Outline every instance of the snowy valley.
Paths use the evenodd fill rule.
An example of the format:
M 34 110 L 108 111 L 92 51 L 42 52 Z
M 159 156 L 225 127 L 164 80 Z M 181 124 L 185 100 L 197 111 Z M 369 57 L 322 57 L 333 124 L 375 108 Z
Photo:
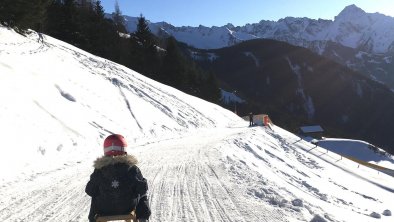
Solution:
M 110 133 L 122 133 L 129 143 L 128 152 L 140 159 L 139 167 L 149 183 L 149 197 L 153 213 L 150 221 L 372 221 L 393 222 L 394 200 L 394 178 L 354 162 L 321 147 L 316 146 L 277 126 L 267 127 L 248 127 L 248 123 L 230 111 L 149 79 L 123 66 L 92 55 L 65 43 L 44 35 L 41 42 L 38 33 L 32 32 L 25 37 L 7 28 L 0 26 L 0 130 L 3 140 L 3 159 L 0 163 L 1 170 L 0 185 L 0 220 L 5 221 L 87 221 L 90 199 L 83 191 L 93 169 L 91 162 L 102 154 L 102 140 Z

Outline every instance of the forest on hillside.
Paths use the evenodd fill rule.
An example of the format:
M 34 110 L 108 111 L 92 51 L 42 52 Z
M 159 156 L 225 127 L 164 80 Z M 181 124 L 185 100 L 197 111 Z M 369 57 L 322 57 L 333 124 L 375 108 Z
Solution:
M 0 5 L 0 20 L 2 25 L 14 28 L 22 35 L 30 29 L 43 33 L 66 42 L 95 55 L 114 61 L 157 81 L 176 88 L 184 92 L 211 102 L 220 103 L 221 95 L 218 82 L 214 74 L 203 70 L 190 59 L 179 47 L 179 43 L 171 36 L 159 38 L 153 35 L 149 29 L 147 19 L 141 14 L 138 20 L 137 30 L 133 33 L 128 33 L 125 27 L 125 22 L 119 5 L 115 2 L 115 11 L 110 18 L 106 18 L 104 10 L 99 0 L 1 0 Z

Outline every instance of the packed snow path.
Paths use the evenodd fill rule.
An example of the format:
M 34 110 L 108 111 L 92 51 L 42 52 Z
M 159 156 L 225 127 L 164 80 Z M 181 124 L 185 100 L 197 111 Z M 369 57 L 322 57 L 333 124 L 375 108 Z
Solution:
M 149 196 L 153 213 L 150 221 L 283 221 L 281 214 L 268 209 L 260 208 L 257 214 L 238 201 L 239 196 L 244 194 L 235 192 L 222 182 L 225 176 L 224 168 L 218 160 L 222 155 L 216 146 L 230 137 L 235 137 L 247 128 L 230 128 L 223 130 L 211 130 L 193 135 L 186 136 L 181 138 L 155 142 L 147 145 L 134 148 L 129 151 L 138 157 L 143 174 L 149 180 Z M 77 162 L 65 165 L 60 168 L 40 173 L 36 175 L 23 175 L 20 179 L 4 184 L 0 190 L 1 200 L 0 221 L 86 221 L 90 203 L 90 198 L 83 192 L 92 169 L 90 160 L 86 162 Z
M 175 140 L 162 142 L 158 144 L 151 144 L 138 154 L 141 160 L 141 167 L 145 176 L 150 179 L 150 196 L 153 212 L 152 221 L 278 221 L 283 220 L 282 216 L 276 212 L 272 212 L 263 208 L 258 209 L 258 214 L 254 214 L 253 210 L 248 209 L 246 205 L 238 201 L 243 194 L 231 189 L 230 185 L 224 183 L 223 179 L 228 176 L 224 171 L 223 163 L 219 160 L 222 155 L 219 149 L 221 144 L 226 140 L 232 137 L 239 137 L 241 132 L 248 129 L 244 127 L 240 128 L 226 129 L 225 131 L 209 130 L 198 136 L 189 136 Z
M 278 133 L 262 127 L 249 128 L 243 127 L 204 129 L 172 139 L 153 141 L 148 144 L 135 146 L 131 145 L 128 151 L 140 160 L 139 166 L 149 183 L 149 197 L 152 210 L 152 221 L 309 221 L 317 215 L 321 215 L 333 221 L 351 221 L 351 216 L 360 221 L 369 221 L 371 211 L 382 212 L 392 206 L 393 189 L 392 184 L 393 178 L 379 174 L 367 168 L 357 168 L 353 162 L 339 159 L 335 154 L 322 153 L 322 149 L 304 141 L 299 140 L 292 134 Z M 83 191 L 93 169 L 91 164 L 94 158 L 85 158 L 85 161 L 70 161 L 55 169 L 49 167 L 44 171 L 31 175 L 23 174 L 13 181 L 3 183 L 0 190 L 1 199 L 0 221 L 87 221 L 90 199 Z M 390 221 L 391 216 L 383 216 L 380 221 Z M 381 182 L 380 186 L 370 181 L 378 178 Z

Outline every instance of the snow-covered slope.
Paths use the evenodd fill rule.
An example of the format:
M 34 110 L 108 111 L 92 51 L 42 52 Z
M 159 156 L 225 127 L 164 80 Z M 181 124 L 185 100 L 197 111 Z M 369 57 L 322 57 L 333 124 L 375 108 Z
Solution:
M 389 216 L 394 209 L 394 178 L 362 166 L 358 168 L 357 164 L 309 143 L 278 127 L 269 128 L 259 127 L 249 128 L 245 122 L 229 111 L 156 82 L 122 66 L 90 54 L 47 36 L 40 43 L 36 32 L 25 37 L 0 26 L 0 127 L 3 159 L 0 163 L 0 221 L 87 221 L 90 199 L 83 191 L 92 169 L 92 161 L 102 153 L 101 147 L 103 138 L 112 132 L 124 134 L 129 144 L 128 152 L 137 156 L 142 172 L 149 182 L 149 197 L 152 209 L 151 221 L 312 221 L 374 221 L 372 217 L 381 217 L 381 221 L 392 221 L 393 217 Z
M 177 90 L 153 81 L 131 70 L 107 60 L 99 58 L 50 37 L 46 36 L 43 44 L 38 42 L 39 38 L 37 34 L 33 33 L 27 38 L 1 27 L 0 39 L 1 49 L 0 72 L 1 124 L 0 129 L 3 138 L 17 138 L 18 147 L 33 147 L 24 151 L 26 158 L 38 152 L 43 155 L 52 154 L 67 148 L 70 152 L 86 142 L 95 142 L 81 152 L 96 150 L 97 143 L 101 143 L 101 138 L 110 132 L 121 133 L 133 143 L 143 143 L 153 138 L 175 136 L 194 129 L 227 126 L 230 120 L 238 120 L 237 116 L 218 106 L 188 95 L 181 93 Z M 3 142 L 3 147 L 13 147 L 16 141 L 8 139 Z M 6 162 L 13 161 L 14 154 Z M 32 131 L 36 132 L 33 136 Z
M 394 170 L 394 157 L 383 150 L 368 143 L 364 141 L 347 139 L 339 138 L 327 138 L 318 141 L 318 145 L 331 151 L 342 155 L 351 157 L 356 159 L 374 164 L 380 166 L 393 170 Z

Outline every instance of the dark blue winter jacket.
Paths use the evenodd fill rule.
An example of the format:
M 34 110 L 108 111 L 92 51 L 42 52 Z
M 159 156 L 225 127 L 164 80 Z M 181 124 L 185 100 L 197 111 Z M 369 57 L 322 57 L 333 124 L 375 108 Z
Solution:
M 146 179 L 142 176 L 141 172 L 137 166 L 137 159 L 131 155 L 123 155 L 119 156 L 104 156 L 96 160 L 94 164 L 95 171 L 90 175 L 90 180 L 87 184 L 85 190 L 88 195 L 92 197 L 91 210 L 90 217 L 97 215 L 108 215 L 129 214 L 137 205 L 140 197 L 145 196 L 148 188 Z

